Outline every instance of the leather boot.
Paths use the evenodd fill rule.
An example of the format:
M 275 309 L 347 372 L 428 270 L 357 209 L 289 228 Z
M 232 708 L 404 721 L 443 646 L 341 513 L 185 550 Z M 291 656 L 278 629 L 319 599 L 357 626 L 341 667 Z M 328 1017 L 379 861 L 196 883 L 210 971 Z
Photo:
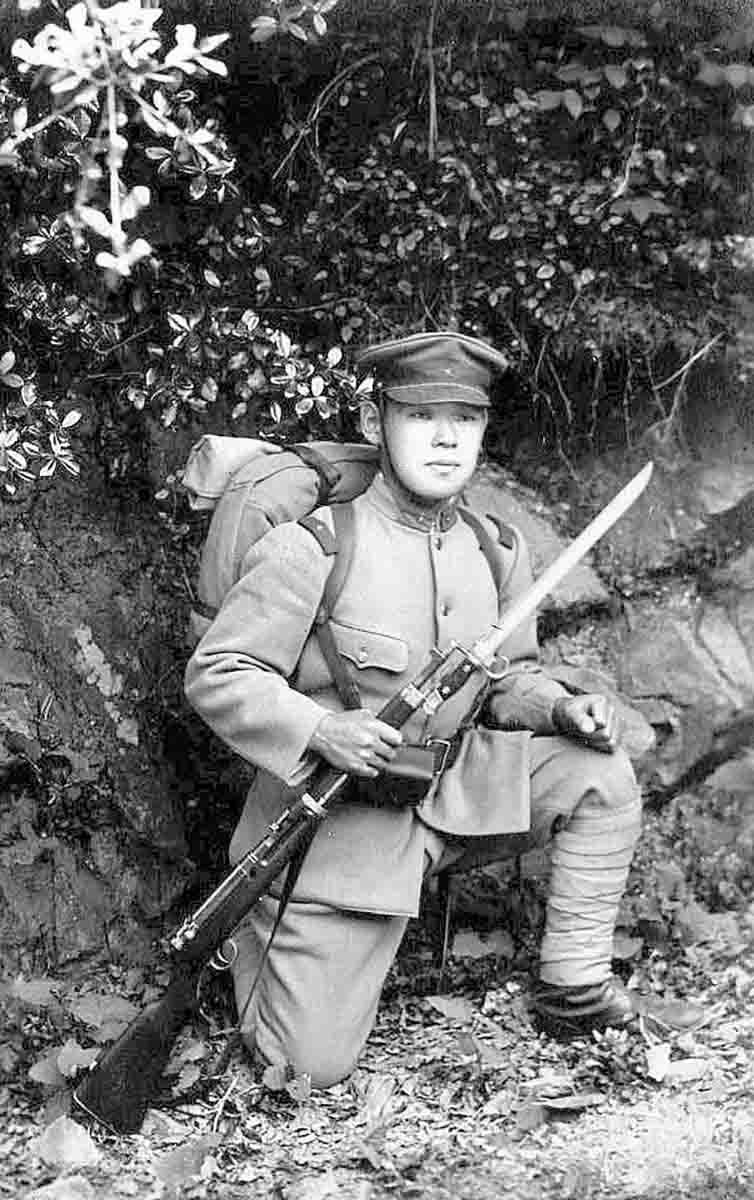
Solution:
M 660 1035 L 695 1030 L 705 1024 L 706 1014 L 698 1005 L 683 1001 L 666 1001 L 654 996 L 645 996 L 629 989 L 614 976 L 600 983 L 570 987 L 555 985 L 540 981 L 535 986 L 532 997 L 532 1006 L 535 1022 L 540 1029 L 552 1036 L 562 1040 L 587 1035 L 593 1030 L 601 1030 L 610 1026 L 620 1028 L 641 1017 L 652 1032 Z

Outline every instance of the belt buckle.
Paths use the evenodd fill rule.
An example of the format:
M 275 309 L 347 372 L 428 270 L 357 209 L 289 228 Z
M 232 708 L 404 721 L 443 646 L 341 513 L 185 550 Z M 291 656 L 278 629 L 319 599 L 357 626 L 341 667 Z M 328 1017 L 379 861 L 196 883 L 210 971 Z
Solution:
M 434 738 L 427 738 L 424 744 L 428 747 L 443 746 L 443 753 L 439 767 L 435 765 L 434 772 L 436 776 L 443 774 L 452 745 L 452 739 Z

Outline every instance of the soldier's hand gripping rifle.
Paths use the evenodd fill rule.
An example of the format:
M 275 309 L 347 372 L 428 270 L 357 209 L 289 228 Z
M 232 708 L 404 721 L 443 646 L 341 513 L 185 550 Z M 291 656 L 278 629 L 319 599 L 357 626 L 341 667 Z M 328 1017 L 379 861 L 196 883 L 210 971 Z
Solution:
M 264 838 L 248 851 L 207 900 L 184 922 L 170 940 L 172 970 L 169 984 L 162 997 L 148 1005 L 93 1065 L 72 1093 L 80 1112 L 123 1134 L 139 1129 L 149 1103 L 156 1091 L 178 1033 L 197 1007 L 199 975 L 247 913 L 311 837 L 347 784 L 350 775 L 323 762 L 315 770 L 301 795 L 270 825 Z M 489 675 L 500 649 L 516 628 L 530 616 L 549 593 L 633 503 L 647 485 L 653 466 L 648 463 L 521 597 L 512 603 L 494 626 L 469 649 L 453 643 L 442 652 L 435 650 L 422 671 L 376 714 L 385 723 L 400 729 L 418 709 L 429 715 L 464 686 L 477 670 Z

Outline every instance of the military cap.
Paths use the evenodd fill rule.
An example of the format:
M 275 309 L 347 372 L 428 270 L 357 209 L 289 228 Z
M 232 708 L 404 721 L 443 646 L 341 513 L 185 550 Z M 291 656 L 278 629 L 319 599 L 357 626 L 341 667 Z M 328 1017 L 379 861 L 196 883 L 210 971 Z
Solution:
M 506 357 L 482 340 L 447 330 L 415 334 L 374 345 L 362 352 L 357 359 L 357 365 L 373 370 L 391 399 L 400 403 L 413 404 L 447 402 L 463 402 L 489 408 L 489 388 L 493 373 L 508 369 Z

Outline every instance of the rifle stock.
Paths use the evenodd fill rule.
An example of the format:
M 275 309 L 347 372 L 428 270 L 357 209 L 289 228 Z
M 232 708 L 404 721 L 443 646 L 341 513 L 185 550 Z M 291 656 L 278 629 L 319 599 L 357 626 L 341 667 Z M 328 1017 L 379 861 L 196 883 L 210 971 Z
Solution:
M 164 994 L 145 1008 L 101 1057 L 74 1090 L 73 1097 L 75 1103 L 83 1113 L 117 1133 L 133 1133 L 140 1128 L 150 1101 L 159 1088 L 159 1082 L 178 1034 L 195 1009 L 197 984 L 201 963 L 177 966 Z
M 112 1046 L 97 1058 L 73 1092 L 73 1099 L 81 1113 L 119 1134 L 138 1131 L 152 1097 L 158 1092 L 160 1080 L 178 1034 L 197 1008 L 197 987 L 203 967 L 283 869 L 325 813 L 314 815 L 301 799 L 275 821 L 264 840 L 254 847 L 195 913 L 188 918 L 172 938 L 172 972 L 167 989 L 159 999 L 149 1004 L 129 1025 Z M 324 766 L 314 774 L 320 783 L 318 791 L 348 777 Z

